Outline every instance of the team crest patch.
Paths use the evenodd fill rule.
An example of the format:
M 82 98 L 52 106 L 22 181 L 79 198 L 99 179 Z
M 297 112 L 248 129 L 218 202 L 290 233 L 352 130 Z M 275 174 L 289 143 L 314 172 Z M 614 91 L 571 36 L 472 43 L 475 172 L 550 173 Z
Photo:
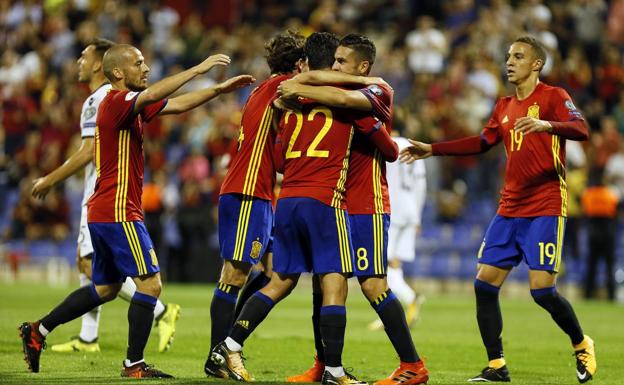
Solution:
M 258 240 L 254 240 L 252 243 L 252 245 L 250 255 L 251 258 L 255 259 L 259 258 L 262 247 L 262 243 Z
M 132 100 L 137 94 L 138 96 L 138 92 L 128 92 L 125 97 L 125 100 L 128 101 Z
M 383 93 L 382 89 L 379 86 L 375 85 L 371 85 L 367 87 L 371 92 L 377 96 L 381 96 Z
M 91 118 L 95 115 L 97 111 L 95 107 L 90 107 L 86 109 L 84 113 L 84 119 L 87 120 Z
M 570 110 L 576 110 L 576 108 L 572 101 L 570 100 L 566 100 L 565 103 L 564 102 L 566 108 Z
M 536 118 L 534 119 L 539 119 L 539 112 L 540 108 L 539 105 L 535 104 L 528 108 L 527 117 Z
M 158 260 L 154 249 L 150 247 L 149 252 L 151 258 L 151 262 L 153 266 L 158 266 Z

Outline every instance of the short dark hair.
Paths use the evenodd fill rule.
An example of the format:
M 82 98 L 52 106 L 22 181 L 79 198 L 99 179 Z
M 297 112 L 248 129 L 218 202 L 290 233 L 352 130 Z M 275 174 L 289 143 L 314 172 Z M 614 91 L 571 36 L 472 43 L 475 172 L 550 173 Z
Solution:
M 358 54 L 362 60 L 369 62 L 369 66 L 372 66 L 375 60 L 376 54 L 376 49 L 375 45 L 372 40 L 365 36 L 364 35 L 352 33 L 345 36 L 341 39 L 339 45 L 350 48 Z
M 95 52 L 97 56 L 101 59 L 103 58 L 105 52 L 110 48 L 116 44 L 112 41 L 104 38 L 94 38 L 94 39 L 90 41 L 87 45 L 87 46 L 91 45 L 95 46 Z
M 312 70 L 324 69 L 329 68 L 333 65 L 335 52 L 339 44 L 339 39 L 335 34 L 327 32 L 313 32 L 306 40 L 304 48 L 304 52 L 307 59 L 309 68 Z
M 295 31 L 290 30 L 275 36 L 268 41 L 265 45 L 266 54 L 265 57 L 269 66 L 270 70 L 272 74 L 283 73 L 289 73 L 294 70 L 298 60 L 303 59 L 304 55 L 303 46 L 304 48 L 305 38 Z
M 540 71 L 545 66 L 547 56 L 546 51 L 542 43 L 535 38 L 527 35 L 528 36 L 522 36 L 516 39 L 515 42 L 525 43 L 531 46 L 535 55 L 536 59 L 542 60 L 542 65 Z

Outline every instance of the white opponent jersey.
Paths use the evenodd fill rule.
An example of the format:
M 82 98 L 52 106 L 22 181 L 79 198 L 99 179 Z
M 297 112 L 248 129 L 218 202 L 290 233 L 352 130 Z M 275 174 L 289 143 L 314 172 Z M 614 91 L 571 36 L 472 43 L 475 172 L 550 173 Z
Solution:
M 426 194 L 426 174 L 425 165 L 423 160 L 419 160 L 409 165 L 398 161 L 391 163 L 386 163 L 386 175 L 392 210 L 392 215 L 391 224 L 395 224 L 399 225 L 410 224 L 420 225 Z M 411 145 L 406 138 L 400 137 L 392 137 L 398 146 L 400 151 Z
M 97 89 L 87 98 L 83 104 L 80 121 L 81 135 L 82 139 L 96 136 L 95 135 L 97 114 L 100 103 L 112 87 L 110 84 L 106 83 Z M 93 161 L 85 165 L 84 191 L 82 205 L 85 209 L 88 200 L 94 191 L 96 179 L 96 171 Z

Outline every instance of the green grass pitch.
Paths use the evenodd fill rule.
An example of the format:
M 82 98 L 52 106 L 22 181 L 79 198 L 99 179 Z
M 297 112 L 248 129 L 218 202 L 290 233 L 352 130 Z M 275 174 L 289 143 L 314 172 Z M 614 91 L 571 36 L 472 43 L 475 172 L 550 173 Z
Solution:
M 41 371 L 37 374 L 29 373 L 23 361 L 17 327 L 21 321 L 36 319 L 61 300 L 72 288 L 56 288 L 38 284 L 0 284 L 0 383 L 29 384 L 101 384 L 128 383 L 134 381 L 119 378 L 121 362 L 124 357 L 127 337 L 126 302 L 119 299 L 105 306 L 101 315 L 100 337 L 101 353 L 81 353 L 63 354 L 44 351 L 41 361 Z M 430 384 L 465 384 L 467 378 L 476 374 L 487 364 L 475 320 L 473 295 L 469 292 L 459 296 L 430 296 L 424 306 L 421 319 L 412 330 L 413 339 L 431 374 Z M 576 384 L 574 361 L 568 339 L 544 311 L 532 302 L 527 290 L 526 299 L 503 298 L 502 303 L 505 325 L 503 337 L 513 384 Z M 313 346 L 311 327 L 311 298 L 309 281 L 302 281 L 299 288 L 275 309 L 247 342 L 245 349 L 248 368 L 258 383 L 267 384 L 280 383 L 285 377 L 307 369 L 312 362 Z M 176 380 L 148 382 L 175 384 L 225 383 L 225 381 L 206 378 L 202 370 L 209 343 L 209 308 L 213 287 L 205 285 L 165 285 L 163 300 L 182 304 L 182 314 L 172 349 L 168 353 L 157 354 L 157 340 L 154 331 L 146 349 L 146 360 L 159 368 L 176 376 Z M 352 287 L 347 311 L 348 323 L 343 361 L 358 378 L 372 382 L 388 375 L 399 362 L 383 331 L 370 332 L 365 328 L 375 315 L 357 288 Z M 574 306 L 586 333 L 593 337 L 597 344 L 598 374 L 590 385 L 608 384 L 615 385 L 624 384 L 624 308 L 617 305 L 574 301 Z M 48 338 L 48 345 L 63 342 L 79 331 L 79 320 L 57 328 Z

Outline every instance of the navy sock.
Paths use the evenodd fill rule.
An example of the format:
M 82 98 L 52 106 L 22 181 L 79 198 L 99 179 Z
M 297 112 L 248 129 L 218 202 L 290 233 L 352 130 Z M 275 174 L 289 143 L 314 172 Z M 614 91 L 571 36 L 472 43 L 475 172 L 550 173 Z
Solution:
M 225 339 L 231 330 L 234 319 L 234 312 L 238 295 L 240 288 L 235 286 L 230 285 L 223 283 L 218 283 L 215 289 L 211 303 L 210 309 L 211 323 L 211 350 L 217 344 Z
M 128 310 L 129 334 L 128 338 L 127 359 L 131 362 L 136 362 L 142 360 L 144 351 L 146 345 L 151 331 L 152 323 L 154 319 L 154 309 L 158 298 L 136 291 L 131 300 Z
M 316 353 L 318 360 L 324 363 L 325 361 L 324 351 L 320 327 L 320 315 L 322 304 L 323 295 L 319 293 L 313 293 L 313 310 L 312 319 L 314 338 Z
M 389 338 L 399 357 L 402 362 L 413 363 L 420 360 L 414 346 L 406 320 L 403 308 L 401 304 L 392 291 L 389 289 L 378 297 L 375 301 L 371 302 L 371 305 L 377 313 L 384 325 L 385 331 Z
M 569 302 L 559 294 L 554 286 L 553 287 L 540 289 L 531 290 L 534 301 L 549 312 L 552 318 L 563 331 L 570 337 L 572 344 L 576 345 L 581 343 L 584 338 L 583 332 L 573 309 Z
M 105 302 L 97 295 L 97 293 L 93 284 L 79 288 L 71 293 L 56 307 L 48 314 L 40 320 L 42 325 L 50 332 L 56 327 L 79 317 Z
M 274 306 L 275 304 L 271 298 L 258 291 L 247 301 L 242 310 L 240 315 L 232 327 L 232 330 L 229 336 L 242 346 L 247 338 L 266 317 Z
M 338 367 L 342 366 L 341 359 L 344 343 L 344 338 L 346 326 L 346 310 L 345 306 L 331 305 L 333 306 L 323 306 L 320 310 L 320 329 L 324 350 L 325 366 Z
M 477 318 L 479 328 L 483 342 L 486 348 L 489 361 L 496 359 L 503 358 L 504 356 L 501 338 L 503 323 L 499 302 L 499 294 L 500 288 L 480 280 L 476 279 L 474 285 L 476 298 Z
M 256 292 L 264 287 L 270 282 L 270 278 L 265 275 L 263 271 L 256 270 L 252 269 L 250 274 L 241 292 L 238 300 L 236 304 L 234 315 L 234 319 L 238 318 L 243 307 L 247 300 Z

